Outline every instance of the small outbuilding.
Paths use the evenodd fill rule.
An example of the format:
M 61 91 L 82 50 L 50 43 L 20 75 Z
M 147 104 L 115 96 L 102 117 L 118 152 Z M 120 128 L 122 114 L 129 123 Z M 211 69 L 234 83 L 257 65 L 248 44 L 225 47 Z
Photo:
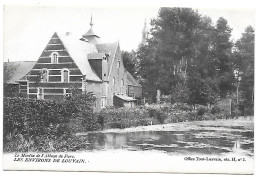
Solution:
M 137 105 L 137 99 L 135 99 L 131 97 L 129 97 L 125 95 L 114 95 L 114 105 L 116 108 L 121 107 L 133 108 L 134 107 Z

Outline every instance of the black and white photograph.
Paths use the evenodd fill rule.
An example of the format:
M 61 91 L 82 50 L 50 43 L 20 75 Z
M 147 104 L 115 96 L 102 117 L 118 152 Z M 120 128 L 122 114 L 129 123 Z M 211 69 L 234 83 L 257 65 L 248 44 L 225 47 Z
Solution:
M 254 174 L 254 128 L 255 86 L 254 82 L 255 54 L 255 10 L 248 8 L 211 8 L 164 6 L 133 6 L 129 7 L 78 5 L 4 4 L 3 9 L 3 151 L 2 159 L 3 170 L 77 171 L 120 172 L 191 173 Z

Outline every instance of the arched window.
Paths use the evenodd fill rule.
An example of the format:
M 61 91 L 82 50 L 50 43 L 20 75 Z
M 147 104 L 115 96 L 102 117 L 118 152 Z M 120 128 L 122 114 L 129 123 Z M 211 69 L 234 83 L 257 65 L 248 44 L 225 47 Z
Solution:
M 44 69 L 46 68 L 42 69 L 41 74 L 41 82 L 48 82 L 48 69 Z
M 57 52 L 53 52 L 51 55 L 51 63 L 58 63 L 58 53 Z
M 120 61 L 117 61 L 117 69 L 121 68 L 120 67 Z
M 62 79 L 61 77 L 62 80 L 60 81 L 65 82 L 69 82 L 69 70 L 67 69 L 62 69 Z

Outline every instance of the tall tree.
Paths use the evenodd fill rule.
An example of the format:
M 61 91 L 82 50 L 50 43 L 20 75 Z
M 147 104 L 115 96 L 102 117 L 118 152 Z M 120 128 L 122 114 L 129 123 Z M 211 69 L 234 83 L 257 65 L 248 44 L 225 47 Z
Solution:
M 151 37 L 148 41 L 148 45 L 141 48 L 138 52 L 138 58 L 140 58 L 140 75 L 144 78 L 151 84 L 153 88 L 161 90 L 163 94 L 171 94 L 172 91 L 179 95 L 176 91 L 176 87 L 180 87 L 179 83 L 186 84 L 183 80 L 192 80 L 194 76 L 193 74 L 189 74 L 191 71 L 189 66 L 192 65 L 192 72 L 196 72 L 196 79 L 199 79 L 201 83 L 209 75 L 209 61 L 211 61 L 212 54 L 211 56 L 212 41 L 214 28 L 209 17 L 203 17 L 195 10 L 188 8 L 161 8 L 156 19 L 151 20 L 151 24 L 152 28 L 150 33 Z
M 233 86 L 232 84 L 234 81 L 232 66 L 232 50 L 233 44 L 231 40 L 230 39 L 232 30 L 228 25 L 228 24 L 227 20 L 222 17 L 220 17 L 217 22 L 213 35 L 212 56 L 213 59 L 211 65 L 213 76 L 219 78 L 219 83 L 220 93 L 222 97 L 224 97 L 233 90 Z
M 237 41 L 235 45 L 236 49 L 234 53 L 234 61 L 236 72 L 237 70 L 240 75 L 241 79 L 241 84 L 237 86 L 238 88 L 242 93 L 242 97 L 241 101 L 244 101 L 240 104 L 244 104 L 245 109 L 251 109 L 251 114 L 253 114 L 254 98 L 254 56 L 255 58 L 254 51 L 254 42 L 255 44 L 254 30 L 252 26 L 248 26 L 245 30 L 245 32 L 243 33 L 241 38 Z
M 138 63 L 137 59 L 135 55 L 136 55 L 135 51 L 132 50 L 131 52 L 123 51 L 122 50 L 122 54 L 120 55 L 122 55 L 123 63 L 125 68 L 132 76 L 136 77 L 136 73 L 138 68 Z
M 210 26 L 210 20 L 203 19 L 198 12 L 192 9 L 188 8 L 160 8 L 157 18 L 152 20 L 151 23 L 152 28 L 150 33 L 152 37 L 148 41 L 148 45 L 140 49 L 138 53 L 138 58 L 140 58 L 141 75 L 145 78 L 150 82 L 154 83 L 155 89 L 161 89 L 163 94 L 170 94 L 172 87 L 176 85 L 181 77 L 176 72 L 181 71 L 185 74 L 187 70 L 187 64 L 199 57 L 204 58 L 198 55 L 201 53 L 197 51 L 204 47 L 198 47 L 198 43 L 204 41 L 208 41 L 202 36 L 206 34 L 204 29 Z M 151 65 L 155 67 L 151 69 L 149 66 Z M 155 77 L 150 77 L 152 75 Z

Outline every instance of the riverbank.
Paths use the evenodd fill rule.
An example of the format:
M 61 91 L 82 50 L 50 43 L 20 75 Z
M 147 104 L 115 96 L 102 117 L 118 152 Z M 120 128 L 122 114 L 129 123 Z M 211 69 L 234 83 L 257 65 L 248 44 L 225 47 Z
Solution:
M 198 121 L 182 122 L 176 123 L 162 124 L 143 126 L 133 127 L 121 129 L 109 129 L 101 131 L 95 131 L 80 133 L 75 134 L 78 135 L 85 135 L 91 133 L 123 133 L 130 132 L 151 131 L 172 131 L 170 130 L 179 131 L 186 131 L 192 129 L 194 130 L 199 129 L 203 129 L 207 127 L 207 129 L 213 129 L 217 127 L 221 128 L 222 129 L 228 129 L 232 128 L 232 130 L 240 130 L 239 127 L 242 126 L 246 127 L 248 129 L 253 130 L 254 128 L 254 117 L 252 116 L 248 116 L 246 117 L 240 117 L 237 119 L 226 119 L 210 120 Z

